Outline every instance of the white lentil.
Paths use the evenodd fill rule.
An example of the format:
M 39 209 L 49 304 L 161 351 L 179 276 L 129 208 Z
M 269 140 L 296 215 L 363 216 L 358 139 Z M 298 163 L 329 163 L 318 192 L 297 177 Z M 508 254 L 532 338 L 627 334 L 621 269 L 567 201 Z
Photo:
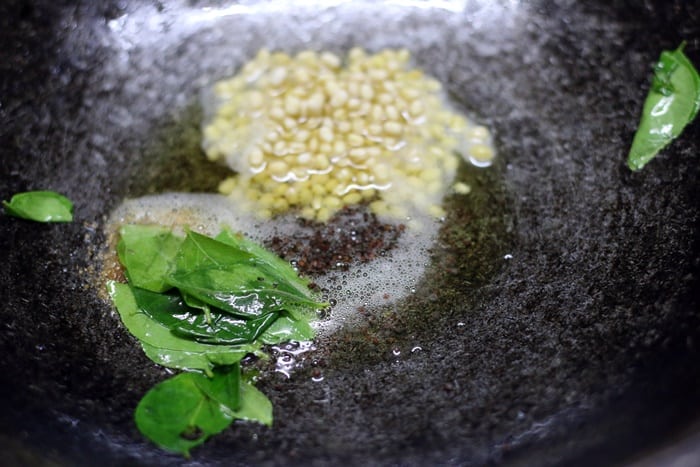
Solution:
M 376 215 L 403 220 L 416 209 L 436 217 L 445 216 L 439 201 L 454 177 L 459 160 L 453 152 L 460 151 L 477 165 L 488 165 L 495 155 L 487 127 L 474 125 L 445 106 L 438 81 L 409 66 L 410 55 L 407 50 L 386 50 L 370 55 L 358 47 L 348 53 L 347 65 L 343 68 L 341 58 L 330 52 L 301 51 L 293 57 L 280 52 L 271 53 L 264 49 L 234 77 L 214 84 L 213 90 L 219 103 L 211 119 L 203 126 L 203 147 L 208 159 L 226 161 L 238 174 L 223 180 L 218 189 L 237 200 L 249 199 L 263 218 L 296 208 L 302 217 L 324 222 L 343 206 L 365 202 Z M 452 188 L 455 193 L 467 193 L 469 186 L 457 183 Z

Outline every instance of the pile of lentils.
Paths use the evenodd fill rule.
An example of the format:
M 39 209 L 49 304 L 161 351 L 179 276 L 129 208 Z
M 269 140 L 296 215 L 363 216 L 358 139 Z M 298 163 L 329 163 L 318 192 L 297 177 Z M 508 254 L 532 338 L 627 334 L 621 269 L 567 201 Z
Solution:
M 303 51 L 293 56 L 263 49 L 232 78 L 215 83 L 205 104 L 207 116 L 203 126 L 203 148 L 210 160 L 225 162 L 233 173 L 220 184 L 219 191 L 230 196 L 238 206 L 265 218 L 293 210 L 306 219 L 326 223 L 344 207 L 366 204 L 371 212 L 386 222 L 400 223 L 409 218 L 425 215 L 437 218 L 444 216 L 441 199 L 454 178 L 460 154 L 478 165 L 486 165 L 495 157 L 488 128 L 474 124 L 448 107 L 440 83 L 412 65 L 408 50 L 384 50 L 370 55 L 360 48 L 352 48 L 345 60 L 330 52 Z

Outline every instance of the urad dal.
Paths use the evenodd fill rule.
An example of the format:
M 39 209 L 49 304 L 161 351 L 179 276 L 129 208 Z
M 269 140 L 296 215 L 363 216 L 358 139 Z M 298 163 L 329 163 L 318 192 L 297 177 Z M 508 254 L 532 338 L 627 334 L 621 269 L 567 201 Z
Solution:
M 264 218 L 294 210 L 307 219 L 326 222 L 342 207 L 364 203 L 385 222 L 405 222 L 407 218 L 443 217 L 441 201 L 454 178 L 460 155 L 478 166 L 489 165 L 494 156 L 490 132 L 483 126 L 476 125 L 448 107 L 439 82 L 410 65 L 411 59 L 408 50 L 385 50 L 370 55 L 359 48 L 352 48 L 345 61 L 330 52 L 303 51 L 293 56 L 284 53 L 262 50 L 233 77 L 215 83 L 205 101 L 208 116 L 203 126 L 203 147 L 209 160 L 225 162 L 235 173 L 220 183 L 219 190 L 235 201 L 237 205 Z

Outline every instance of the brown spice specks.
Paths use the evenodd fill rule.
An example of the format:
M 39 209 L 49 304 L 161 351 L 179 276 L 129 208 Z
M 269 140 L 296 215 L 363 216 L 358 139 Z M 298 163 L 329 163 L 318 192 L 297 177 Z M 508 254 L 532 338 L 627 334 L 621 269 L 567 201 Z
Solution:
M 321 274 L 331 270 L 347 270 L 352 263 L 367 263 L 395 247 L 399 237 L 406 227 L 402 224 L 398 225 L 382 224 L 373 213 L 368 212 L 365 207 L 347 207 L 340 211 L 326 225 L 304 220 L 299 221 L 304 231 L 295 237 L 275 236 L 264 244 L 278 255 L 294 263 L 302 274 Z

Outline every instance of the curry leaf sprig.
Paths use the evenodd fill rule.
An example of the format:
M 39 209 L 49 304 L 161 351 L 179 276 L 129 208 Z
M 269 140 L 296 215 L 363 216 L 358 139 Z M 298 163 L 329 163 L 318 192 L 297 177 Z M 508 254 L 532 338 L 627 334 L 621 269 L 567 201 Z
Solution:
M 136 409 L 135 418 L 139 431 L 162 448 L 188 455 L 191 448 L 224 429 L 235 419 L 253 420 L 270 425 L 272 421 L 272 408 L 269 400 L 253 386 L 251 378 L 241 374 L 239 361 L 249 353 L 259 353 L 262 345 L 295 340 L 311 340 L 314 334 L 309 322 L 315 311 L 327 307 L 310 290 L 308 281 L 300 278 L 289 264 L 243 236 L 224 231 L 214 239 L 191 231 L 181 237 L 162 227 L 147 225 L 124 225 L 121 230 L 117 251 L 129 284 L 109 282 L 108 289 L 125 326 L 140 342 L 146 355 L 160 365 L 188 371 L 160 383 L 145 395 Z
M 655 66 L 653 82 L 644 104 L 642 116 L 629 153 L 627 162 L 630 169 L 636 171 L 643 167 L 674 139 L 680 135 L 683 130 L 697 115 L 700 108 L 700 75 L 683 52 L 685 42 L 673 51 L 663 51 L 659 61 Z

